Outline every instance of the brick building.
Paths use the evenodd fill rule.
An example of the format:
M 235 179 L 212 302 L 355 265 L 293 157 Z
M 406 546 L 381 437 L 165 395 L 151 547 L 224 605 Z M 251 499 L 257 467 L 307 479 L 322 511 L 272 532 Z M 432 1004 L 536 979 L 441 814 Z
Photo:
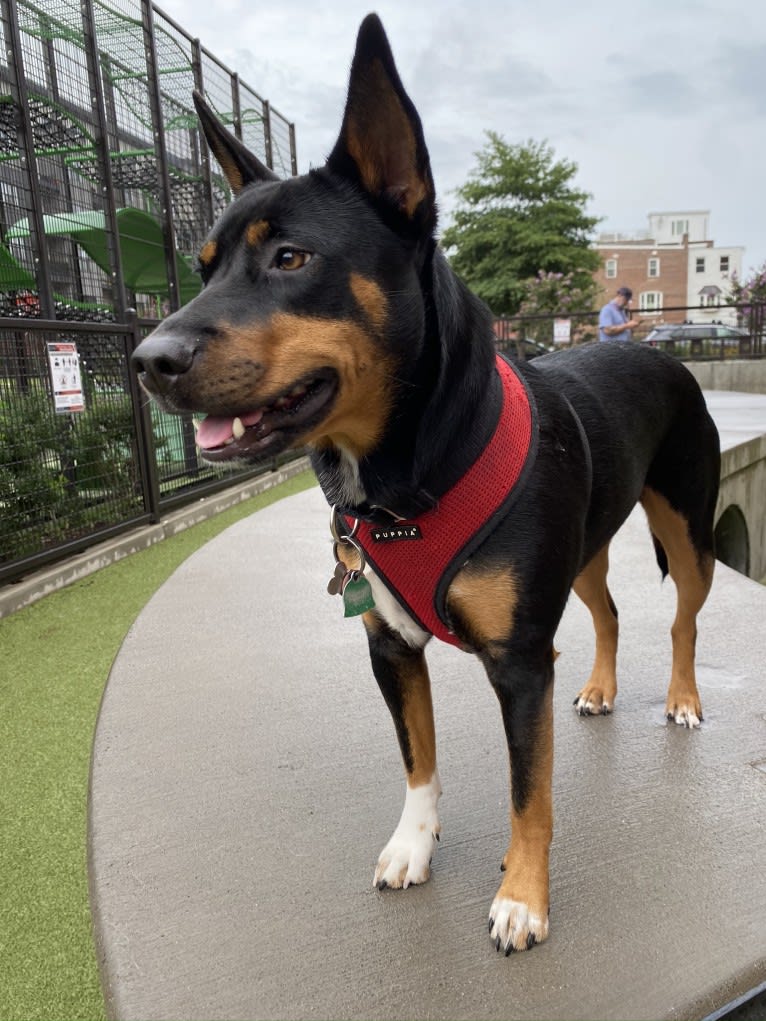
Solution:
M 740 246 L 718 247 L 709 237 L 709 211 L 649 213 L 649 229 L 630 233 L 601 233 L 593 246 L 602 255 L 602 264 L 594 275 L 604 301 L 608 300 L 620 286 L 629 286 L 634 293 L 633 309 L 652 325 L 661 322 L 708 322 L 714 319 L 734 324 L 735 312 L 725 307 L 732 273 L 741 274 L 744 249 Z

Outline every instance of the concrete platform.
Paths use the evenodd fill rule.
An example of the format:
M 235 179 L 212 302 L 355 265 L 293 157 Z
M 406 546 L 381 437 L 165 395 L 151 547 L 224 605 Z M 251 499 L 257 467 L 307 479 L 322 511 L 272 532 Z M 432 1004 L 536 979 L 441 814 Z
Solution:
M 705 391 L 705 401 L 718 429 L 722 451 L 725 452 L 737 446 L 766 435 L 766 394 L 757 394 L 741 392 L 713 391 Z
M 440 753 L 443 835 L 427 886 L 381 893 L 371 887 L 374 863 L 400 815 L 404 784 L 392 725 L 371 674 L 361 624 L 343 619 L 341 603 L 324 592 L 332 561 L 326 507 L 318 489 L 282 501 L 233 526 L 191 557 L 146 605 L 115 661 L 103 703 L 93 751 L 89 836 L 92 900 L 98 951 L 109 1011 L 116 1018 L 548 1018 L 705 1018 L 766 981 L 766 688 L 763 663 L 766 590 L 721 565 L 700 622 L 697 663 L 706 722 L 699 732 L 685 731 L 663 720 L 675 589 L 661 583 L 640 509 L 614 541 L 610 582 L 621 618 L 620 695 L 612 718 L 578 718 L 570 703 L 590 669 L 592 634 L 588 613 L 572 596 L 557 639 L 555 807 L 550 940 L 531 952 L 503 959 L 489 943 L 485 924 L 507 838 L 507 766 L 499 710 L 480 666 L 472 657 L 433 642 L 429 652 Z

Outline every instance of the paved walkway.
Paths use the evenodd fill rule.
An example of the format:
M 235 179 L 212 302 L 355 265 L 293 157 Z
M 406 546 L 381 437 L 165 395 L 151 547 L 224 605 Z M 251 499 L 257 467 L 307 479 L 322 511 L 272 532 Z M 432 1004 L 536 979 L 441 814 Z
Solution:
M 706 391 L 705 398 L 708 408 L 718 427 L 722 450 L 727 450 L 733 447 L 766 434 L 766 395 L 721 391 Z
M 476 660 L 435 642 L 429 652 L 440 752 L 443 833 L 429 884 L 406 891 L 381 893 L 371 887 L 374 863 L 401 811 L 403 780 L 391 722 L 372 678 L 361 625 L 343 620 L 341 604 L 323 591 L 332 564 L 326 505 L 316 489 L 271 506 L 227 530 L 184 563 L 143 610 L 116 659 L 105 696 L 94 746 L 90 819 L 91 880 L 98 949 L 110 1012 L 118 1018 L 704 1018 L 766 979 L 766 691 L 763 648 L 766 590 L 721 565 L 700 622 L 698 656 L 705 722 L 700 732 L 685 731 L 663 720 L 674 590 L 670 582 L 661 586 L 641 510 L 634 514 L 615 542 L 610 580 L 622 624 L 619 706 L 611 718 L 579 719 L 570 704 L 590 668 L 592 633 L 586 610 L 572 597 L 557 637 L 555 831 L 552 864 L 552 936 L 532 952 L 503 959 L 490 945 L 485 924 L 507 838 L 507 766 L 498 706 Z

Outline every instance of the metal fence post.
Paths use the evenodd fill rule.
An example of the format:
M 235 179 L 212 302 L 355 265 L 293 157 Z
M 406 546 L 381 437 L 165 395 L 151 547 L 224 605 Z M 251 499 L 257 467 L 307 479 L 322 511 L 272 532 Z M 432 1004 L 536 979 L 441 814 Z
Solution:
M 10 76 L 10 85 L 17 118 L 17 131 L 20 151 L 19 155 L 24 179 L 24 188 L 30 198 L 28 219 L 40 307 L 42 318 L 55 319 L 55 308 L 44 228 L 44 209 L 39 184 L 39 174 L 35 151 L 33 131 L 29 111 L 29 98 L 23 62 L 23 53 L 16 0 L 2 0 L 2 11 L 5 30 L 6 55 Z
M 124 321 L 127 307 L 119 235 L 119 230 L 109 148 L 109 132 L 106 111 L 106 106 L 95 26 L 93 0 L 81 0 L 81 13 L 88 74 L 90 81 L 91 107 L 95 116 L 96 138 L 105 219 L 108 227 L 107 234 L 111 272 L 112 293 L 119 321 Z
M 141 0 L 142 18 L 147 75 L 148 93 L 156 155 L 158 166 L 158 178 L 161 212 L 161 226 L 163 237 L 171 311 L 179 310 L 181 303 L 180 289 L 176 261 L 176 250 L 172 200 L 162 108 L 162 99 L 159 75 L 159 66 L 154 37 L 153 6 L 151 0 Z
M 142 339 L 136 309 L 128 308 L 125 312 L 125 320 L 131 331 L 126 340 L 127 375 L 136 433 L 136 452 L 139 478 L 146 512 L 150 515 L 151 522 L 160 521 L 160 493 L 156 454 L 151 417 L 150 401 L 140 388 L 137 377 L 130 364 L 130 357 Z
M 202 132 L 198 130 L 195 133 L 195 143 L 194 148 L 198 151 L 203 183 L 204 202 L 206 207 L 207 221 L 206 226 L 212 226 L 214 218 L 213 182 L 211 169 L 209 148 Z M 202 49 L 200 41 L 197 37 L 191 41 L 192 53 L 192 66 L 195 88 L 204 96 L 204 80 L 202 62 Z
M 268 168 L 273 170 L 273 152 L 272 139 L 271 120 L 270 105 L 268 100 L 262 100 L 262 108 L 265 154 L 265 161 Z
M 289 126 L 290 153 L 291 161 L 291 171 L 293 176 L 298 175 L 297 149 L 296 144 L 296 133 L 294 123 L 290 123 Z
M 241 114 L 241 102 L 239 82 L 239 75 L 234 71 L 230 76 L 233 121 L 232 128 L 234 134 L 241 142 L 243 137 Z

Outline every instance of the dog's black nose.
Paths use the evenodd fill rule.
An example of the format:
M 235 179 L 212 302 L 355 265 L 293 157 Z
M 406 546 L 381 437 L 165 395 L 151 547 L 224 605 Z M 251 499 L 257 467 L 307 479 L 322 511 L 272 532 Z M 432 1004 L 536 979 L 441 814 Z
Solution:
M 133 365 L 144 381 L 150 384 L 150 388 L 162 391 L 179 376 L 187 372 L 191 367 L 197 346 L 179 336 L 158 330 L 142 341 L 136 349 L 132 356 Z

